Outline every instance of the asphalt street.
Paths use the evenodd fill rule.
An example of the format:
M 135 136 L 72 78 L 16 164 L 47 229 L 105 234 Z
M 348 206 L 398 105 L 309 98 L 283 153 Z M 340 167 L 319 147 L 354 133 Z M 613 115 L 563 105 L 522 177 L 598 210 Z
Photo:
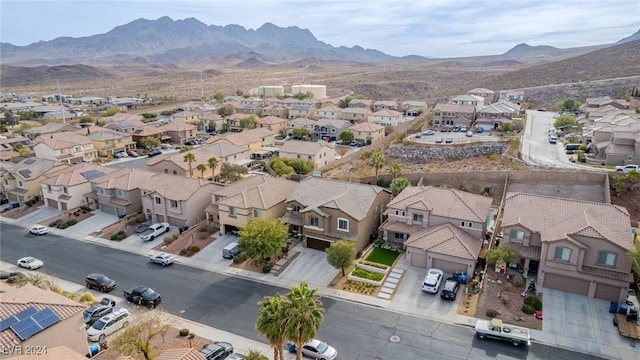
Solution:
M 136 285 L 148 285 L 161 294 L 163 306 L 169 312 L 197 322 L 252 339 L 265 342 L 254 330 L 258 302 L 264 296 L 288 290 L 238 277 L 232 277 L 177 264 L 167 267 L 151 264 L 146 257 L 99 245 L 48 234 L 40 237 L 29 234 L 22 228 L 1 223 L 0 256 L 2 261 L 14 264 L 19 257 L 34 256 L 42 260 L 45 265 L 40 271 L 65 280 L 82 284 L 87 273 L 96 272 L 104 273 L 118 282 L 114 295 L 121 296 L 123 289 Z M 330 298 L 321 298 L 326 310 L 325 320 L 318 336 L 338 349 L 341 359 L 484 359 L 488 357 L 504 359 L 599 359 L 593 356 L 535 343 L 529 347 L 515 348 L 509 344 L 490 340 L 478 340 L 470 328 L 447 324 L 385 310 L 367 305 Z M 399 337 L 399 341 L 390 341 L 394 335 Z

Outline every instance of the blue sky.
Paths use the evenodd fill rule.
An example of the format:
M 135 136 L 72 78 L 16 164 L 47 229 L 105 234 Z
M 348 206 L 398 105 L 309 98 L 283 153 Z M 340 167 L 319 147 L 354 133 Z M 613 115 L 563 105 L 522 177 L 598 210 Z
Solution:
M 131 1 L 92 0 L 74 1 L 60 1 L 0 0 L 0 41 L 20 45 L 49 40 L 63 36 L 80 37 L 103 33 L 139 18 L 154 19 L 167 15 L 175 20 L 193 17 L 208 25 L 221 25 L 236 24 L 255 30 L 267 21 L 282 27 L 293 26 L 309 29 L 318 39 L 334 46 L 359 46 L 376 49 L 395 56 L 414 54 L 423 56 L 452 57 L 501 54 L 520 43 L 535 45 L 548 45 L 563 48 L 613 43 L 640 30 L 640 0 L 430 0 L 359 0 L 290 0 L 286 1 L 266 0 L 152 1 L 147 0 Z

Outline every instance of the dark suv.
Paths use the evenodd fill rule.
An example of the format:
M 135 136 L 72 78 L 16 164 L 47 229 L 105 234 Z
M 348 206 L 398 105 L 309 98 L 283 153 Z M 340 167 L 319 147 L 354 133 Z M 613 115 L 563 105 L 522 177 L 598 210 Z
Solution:
M 116 286 L 116 282 L 103 274 L 97 273 L 88 274 L 85 280 L 87 288 L 91 289 L 95 289 L 106 293 L 112 291 Z
M 83 311 L 83 319 L 86 326 L 88 328 L 99 319 L 104 316 L 112 312 L 113 308 L 109 305 L 97 304 Z
M 233 353 L 233 347 L 230 343 L 226 342 L 217 342 L 219 343 L 206 345 L 200 352 L 207 360 L 221 360 L 226 359 L 229 355 Z
M 458 290 L 459 290 L 460 284 L 457 278 L 453 277 L 448 277 L 445 281 L 443 288 L 440 295 L 441 298 L 447 300 L 454 300 L 456 299 Z

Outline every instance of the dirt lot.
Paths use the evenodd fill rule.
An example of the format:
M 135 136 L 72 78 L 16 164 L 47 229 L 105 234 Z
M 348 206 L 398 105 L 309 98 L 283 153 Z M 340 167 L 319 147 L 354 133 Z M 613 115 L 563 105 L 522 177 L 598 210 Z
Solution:
M 611 203 L 617 205 L 625 207 L 629 211 L 631 218 L 631 225 L 635 227 L 640 227 L 640 186 L 636 186 L 632 191 L 628 192 L 623 195 L 617 196 L 612 194 L 611 199 Z

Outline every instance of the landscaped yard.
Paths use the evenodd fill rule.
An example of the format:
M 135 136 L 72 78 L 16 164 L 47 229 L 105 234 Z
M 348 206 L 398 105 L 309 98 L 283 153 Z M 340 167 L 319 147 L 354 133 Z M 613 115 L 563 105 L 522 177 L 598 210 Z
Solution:
M 400 253 L 391 250 L 380 248 L 374 248 L 366 258 L 365 261 L 373 262 L 390 266 L 394 264 Z

